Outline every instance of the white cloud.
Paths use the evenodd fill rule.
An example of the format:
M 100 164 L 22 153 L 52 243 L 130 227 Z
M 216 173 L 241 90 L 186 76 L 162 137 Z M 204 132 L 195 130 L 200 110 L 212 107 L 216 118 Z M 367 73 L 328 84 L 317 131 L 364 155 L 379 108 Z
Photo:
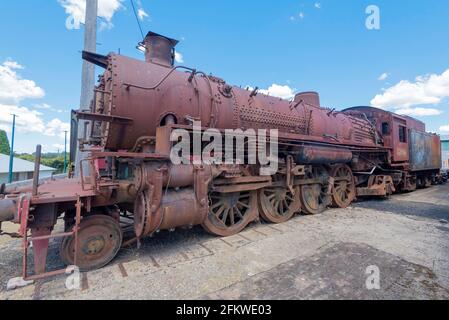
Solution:
M 437 109 L 431 108 L 425 108 L 418 107 L 414 108 L 404 108 L 396 109 L 395 111 L 396 113 L 401 115 L 416 116 L 434 116 L 439 115 L 443 113 L 443 111 Z
M 263 94 L 288 100 L 293 98 L 295 95 L 295 90 L 286 85 L 285 86 L 276 84 L 272 84 L 268 89 L 261 89 L 257 92 L 259 92 Z M 251 91 L 255 88 L 248 86 L 247 85 L 247 89 Z
M 441 103 L 443 99 L 449 97 L 449 69 L 440 74 L 434 74 L 416 77 L 414 82 L 403 80 L 391 87 L 386 89 L 384 93 L 376 95 L 372 100 L 371 103 L 374 107 L 385 108 L 391 107 L 398 108 L 409 108 L 416 105 L 429 105 Z
M 290 18 L 289 18 L 291 22 L 297 22 L 295 21 L 300 20 L 304 19 L 305 15 L 303 12 L 299 12 L 297 16 L 290 16 Z
M 178 52 L 175 52 L 175 61 L 178 63 L 184 63 L 184 59 L 182 54 Z
M 449 133 L 449 125 L 444 125 L 446 126 L 441 126 L 439 129 L 439 131 L 445 133 Z
M 112 29 L 114 25 L 112 24 L 114 23 L 106 21 L 102 20 L 104 21 L 100 21 L 99 30 L 101 31 L 108 30 Z
M 43 104 L 36 104 L 34 107 L 38 109 L 40 109 L 51 110 L 52 108 L 51 106 L 45 103 L 41 103 Z
M 321 3 L 316 2 L 314 5 L 315 8 L 320 9 L 321 9 L 322 5 L 321 7 Z
M 378 78 L 379 81 L 383 81 L 387 79 L 389 76 L 389 74 L 388 73 L 384 73 L 378 77 Z
M 45 103 L 41 103 L 43 104 L 37 104 L 33 106 L 34 108 L 38 109 L 52 111 L 50 112 L 64 113 L 65 111 L 61 109 L 54 108 L 51 106 Z
M 149 15 L 145 12 L 143 8 L 139 8 L 138 10 L 138 14 L 137 12 L 139 19 L 143 21 L 144 19 L 149 17 Z
M 26 134 L 35 133 L 39 133 L 49 137 L 64 137 L 64 130 L 70 131 L 70 124 L 62 121 L 56 118 L 47 123 L 44 120 L 41 112 L 20 106 L 0 104 L 0 129 L 4 130 L 7 132 L 11 132 L 12 114 L 17 114 L 16 123 L 16 129 L 18 133 Z
M 36 85 L 34 81 L 20 78 L 22 77 L 15 71 L 23 68 L 24 67 L 12 60 L 8 60 L 0 65 L 0 103 L 11 104 L 15 104 L 26 98 L 42 98 L 45 94 L 44 90 Z
M 284 85 L 272 84 L 268 89 L 264 90 L 260 90 L 261 93 L 272 96 L 277 97 L 284 99 L 289 99 L 293 98 L 295 94 L 294 89 L 290 88 L 288 85 Z
M 16 62 L 11 60 L 6 60 L 3 64 L 4 66 L 9 68 L 12 69 L 24 69 L 24 67 Z
M 19 135 L 17 136 L 18 140 L 16 146 L 17 150 L 25 150 L 25 145 L 33 135 L 38 134 L 59 139 L 64 136 L 63 130 L 69 130 L 70 124 L 57 119 L 46 122 L 41 111 L 50 111 L 60 113 L 64 112 L 62 110 L 53 108 L 49 105 L 45 103 L 39 104 L 35 104 L 32 109 L 21 105 L 21 101 L 27 99 L 35 99 L 44 97 L 45 93 L 43 89 L 37 86 L 34 81 L 21 78 L 17 71 L 25 68 L 13 60 L 8 60 L 0 65 L 0 129 L 11 132 L 12 118 L 12 114 L 17 115 L 16 120 L 16 131 Z
M 58 1 L 68 15 L 73 17 L 75 28 L 79 28 L 79 24 L 84 24 L 85 20 L 86 0 L 58 0 Z M 112 19 L 116 11 L 117 11 L 123 7 L 122 3 L 125 0 L 98 0 L 98 16 L 106 20 L 100 26 L 100 28 L 112 28 Z
M 41 133 L 45 130 L 45 126 L 44 122 L 42 118 L 42 113 L 24 107 L 12 105 L 0 104 L 0 128 L 8 132 L 11 132 L 12 114 L 17 114 L 16 123 L 16 130 L 21 133 Z
M 46 124 L 46 127 L 44 131 L 44 135 L 51 136 L 57 136 L 63 138 L 65 134 L 64 131 L 70 131 L 70 125 L 69 123 L 65 123 L 59 119 L 55 118 Z

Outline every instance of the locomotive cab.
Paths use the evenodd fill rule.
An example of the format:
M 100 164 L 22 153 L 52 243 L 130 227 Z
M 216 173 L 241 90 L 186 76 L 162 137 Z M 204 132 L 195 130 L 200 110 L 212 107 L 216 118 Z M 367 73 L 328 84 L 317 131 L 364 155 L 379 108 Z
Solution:
M 390 159 L 387 167 L 383 168 L 386 171 L 390 170 L 392 175 L 395 179 L 397 185 L 404 191 L 412 191 L 419 187 L 426 187 L 437 180 L 439 175 L 441 154 L 441 148 L 440 139 L 438 135 L 425 132 L 427 131 L 424 123 L 418 120 L 408 116 L 396 114 L 388 111 L 372 107 L 355 107 L 344 110 L 345 113 L 367 117 L 372 124 L 376 127 L 377 132 L 381 135 L 384 147 L 390 150 Z M 397 170 L 404 170 L 402 176 L 393 172 Z
M 409 141 L 410 130 L 413 129 L 425 132 L 425 125 L 421 122 L 410 117 L 399 115 L 380 109 L 372 107 L 363 107 L 355 107 L 344 110 L 344 113 L 366 117 L 375 127 L 378 134 L 383 142 L 384 147 L 391 149 L 391 162 L 396 163 L 405 162 L 409 162 L 409 154 L 410 150 Z

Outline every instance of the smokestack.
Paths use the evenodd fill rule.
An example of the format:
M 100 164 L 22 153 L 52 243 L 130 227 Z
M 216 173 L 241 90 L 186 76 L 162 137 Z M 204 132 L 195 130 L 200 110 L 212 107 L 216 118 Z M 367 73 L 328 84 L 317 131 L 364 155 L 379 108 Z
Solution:
M 169 67 L 171 67 L 174 65 L 175 51 L 175 47 L 178 43 L 178 41 L 158 34 L 153 32 L 149 32 L 146 36 L 143 42 L 145 49 L 145 58 L 146 62 L 153 63 Z

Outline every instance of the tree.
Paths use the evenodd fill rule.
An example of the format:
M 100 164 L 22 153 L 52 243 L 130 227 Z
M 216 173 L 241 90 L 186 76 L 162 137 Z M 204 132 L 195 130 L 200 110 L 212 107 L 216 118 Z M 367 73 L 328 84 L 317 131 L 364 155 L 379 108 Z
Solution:
M 60 156 L 56 157 L 50 158 L 43 158 L 41 162 L 43 165 L 57 169 L 56 173 L 62 173 L 64 169 L 64 158 Z
M 9 155 L 10 153 L 10 146 L 8 138 L 6 133 L 4 130 L 0 130 L 0 154 L 4 154 Z
M 56 174 L 63 173 L 64 169 L 64 154 L 50 153 L 45 153 L 41 155 L 41 165 L 47 166 L 56 169 Z M 34 162 L 35 160 L 35 153 L 31 154 L 25 154 L 17 154 L 15 155 L 16 157 L 30 162 Z

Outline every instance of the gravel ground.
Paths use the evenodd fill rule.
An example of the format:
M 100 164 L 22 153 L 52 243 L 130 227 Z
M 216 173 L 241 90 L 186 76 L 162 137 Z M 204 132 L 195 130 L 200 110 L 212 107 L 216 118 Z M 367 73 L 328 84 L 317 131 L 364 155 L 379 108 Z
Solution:
M 331 209 L 320 215 L 312 216 L 299 215 L 286 223 L 277 225 L 255 223 L 238 235 L 226 238 L 216 238 L 209 235 L 200 228 L 161 233 L 143 242 L 140 249 L 133 247 L 122 250 L 117 258 L 106 268 L 81 275 L 80 290 L 67 290 L 65 286 L 66 276 L 55 277 L 14 291 L 6 291 L 7 280 L 19 275 L 21 262 L 20 240 L 0 237 L 0 299 L 194 299 L 198 298 L 215 299 L 398 299 L 449 299 L 449 224 L 449 184 L 406 194 L 394 196 L 387 200 L 372 200 L 356 203 L 346 209 Z M 62 264 L 58 257 L 59 241 L 52 241 L 48 260 L 51 269 L 61 268 Z M 379 285 L 378 289 L 367 288 L 367 279 L 372 279 L 368 272 L 374 267 L 379 273 L 374 273 Z

